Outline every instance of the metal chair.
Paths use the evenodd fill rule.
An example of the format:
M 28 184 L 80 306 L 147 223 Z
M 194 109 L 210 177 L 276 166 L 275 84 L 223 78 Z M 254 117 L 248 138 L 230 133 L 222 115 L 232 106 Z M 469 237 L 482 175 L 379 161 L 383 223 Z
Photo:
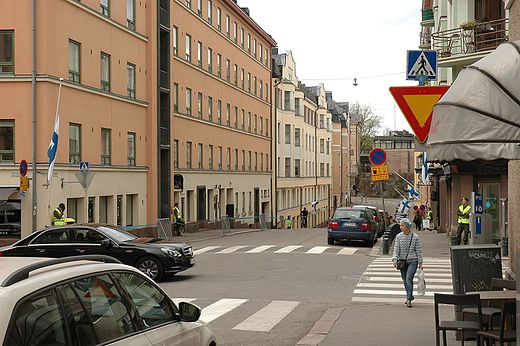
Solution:
M 498 341 L 501 346 L 506 342 L 517 342 L 516 334 L 516 330 L 506 330 L 506 323 L 508 315 L 513 317 L 513 321 L 512 325 L 515 326 L 514 318 L 516 314 L 516 302 L 508 301 L 504 301 L 501 311 L 501 317 L 500 330 L 494 331 L 496 330 L 480 331 L 477 334 L 477 345 L 481 346 L 482 342 L 487 340 L 490 343 L 496 341 Z
M 485 328 L 490 330 L 494 329 L 493 323 L 495 318 L 499 317 L 501 314 L 501 303 L 498 305 L 494 305 L 491 301 L 487 301 L 487 306 L 482 308 L 482 314 Z M 516 290 L 516 281 L 512 280 L 508 280 L 499 278 L 491 278 L 490 291 L 511 290 Z M 478 313 L 476 308 L 465 308 L 462 310 L 463 318 L 464 320 L 466 314 L 472 315 L 476 315 Z
M 443 337 L 443 345 L 447 346 L 446 331 L 458 331 L 462 332 L 462 338 L 461 345 L 464 345 L 465 338 L 463 334 L 467 331 L 477 332 L 482 330 L 483 323 L 482 320 L 480 295 L 476 294 L 464 295 L 466 294 L 444 294 L 434 293 L 435 318 L 436 338 L 436 345 L 440 346 L 439 332 L 442 331 Z M 478 314 L 478 321 L 470 321 L 444 320 L 440 321 L 439 312 L 439 305 L 453 305 L 472 306 L 477 308 Z

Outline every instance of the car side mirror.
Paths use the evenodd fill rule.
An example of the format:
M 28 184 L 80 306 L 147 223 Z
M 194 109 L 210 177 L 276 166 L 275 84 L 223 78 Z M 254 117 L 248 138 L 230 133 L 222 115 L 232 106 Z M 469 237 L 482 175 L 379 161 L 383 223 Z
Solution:
M 104 239 L 101 241 L 101 245 L 106 247 L 108 248 L 113 246 L 113 244 L 111 240 L 109 239 Z
M 201 308 L 193 304 L 185 302 L 180 302 L 179 305 L 179 310 L 181 317 L 182 320 L 186 322 L 195 322 L 199 320 L 201 313 Z

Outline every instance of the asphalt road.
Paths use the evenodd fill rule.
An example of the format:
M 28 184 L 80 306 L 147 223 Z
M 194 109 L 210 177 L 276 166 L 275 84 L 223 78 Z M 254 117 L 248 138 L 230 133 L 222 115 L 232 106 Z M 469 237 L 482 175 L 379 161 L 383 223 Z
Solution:
M 188 300 L 203 308 L 202 320 L 207 321 L 222 345 L 295 345 L 310 332 L 314 325 L 329 309 L 343 308 L 350 303 L 354 288 L 368 265 L 375 258 L 368 256 L 373 248 L 358 244 L 329 246 L 326 241 L 326 229 L 307 229 L 303 230 L 274 230 L 241 234 L 193 243 L 197 266 L 160 284 L 174 300 Z

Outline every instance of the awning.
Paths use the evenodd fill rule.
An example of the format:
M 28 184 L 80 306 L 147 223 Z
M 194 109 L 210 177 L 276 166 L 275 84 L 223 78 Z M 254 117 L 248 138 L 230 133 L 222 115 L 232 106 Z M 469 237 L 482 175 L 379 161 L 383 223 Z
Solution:
M 505 159 L 509 160 L 520 159 L 520 41 L 503 43 L 496 50 L 472 65 L 464 69 L 449 89 L 434 107 L 431 128 L 426 146 L 429 161 L 446 162 L 457 160 L 469 161 L 478 160 L 492 161 L 499 159 Z
M 19 187 L 17 186 L 11 186 L 7 187 L 3 186 L 0 186 L 0 202 L 6 201 L 14 192 L 18 191 Z

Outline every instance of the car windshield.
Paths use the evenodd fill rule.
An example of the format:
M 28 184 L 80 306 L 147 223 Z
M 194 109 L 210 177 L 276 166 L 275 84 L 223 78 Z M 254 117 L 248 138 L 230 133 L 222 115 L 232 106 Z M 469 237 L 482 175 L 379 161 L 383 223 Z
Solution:
M 101 226 L 96 228 L 106 235 L 113 239 L 118 240 L 116 241 L 123 242 L 132 241 L 139 238 L 121 229 L 109 227 Z
M 361 218 L 364 216 L 362 210 L 336 210 L 335 214 L 334 214 L 333 218 L 339 219 L 344 218 Z

